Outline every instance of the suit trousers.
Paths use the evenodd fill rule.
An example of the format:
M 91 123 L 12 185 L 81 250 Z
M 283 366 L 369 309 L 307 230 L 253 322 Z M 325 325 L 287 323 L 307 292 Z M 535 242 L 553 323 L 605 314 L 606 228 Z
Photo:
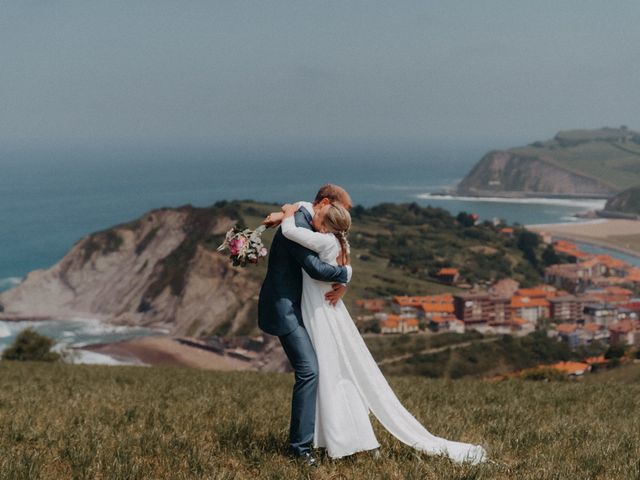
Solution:
M 300 324 L 295 330 L 285 335 L 278 337 L 295 373 L 295 383 L 293 388 L 291 418 L 289 437 L 290 447 L 293 453 L 300 455 L 310 451 L 315 429 L 316 399 L 319 369 L 315 351 L 307 330 Z

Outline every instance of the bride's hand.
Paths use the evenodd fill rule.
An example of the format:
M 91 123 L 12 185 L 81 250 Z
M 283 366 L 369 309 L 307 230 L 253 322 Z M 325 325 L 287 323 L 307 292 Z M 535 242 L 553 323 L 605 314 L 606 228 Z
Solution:
M 293 204 L 284 204 L 282 207 L 282 211 L 285 217 L 291 216 L 298 210 L 298 206 Z
M 273 212 L 268 215 L 262 223 L 268 227 L 274 227 L 280 224 L 283 218 L 284 214 L 281 212 Z

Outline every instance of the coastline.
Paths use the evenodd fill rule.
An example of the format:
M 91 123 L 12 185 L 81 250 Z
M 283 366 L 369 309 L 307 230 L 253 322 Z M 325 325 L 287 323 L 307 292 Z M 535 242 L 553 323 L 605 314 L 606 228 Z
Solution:
M 536 224 L 524 225 L 528 230 L 549 234 L 554 237 L 608 249 L 638 258 L 640 258 L 640 221 L 635 220 L 598 218 L 596 219 L 572 223 L 542 224 Z
M 179 343 L 176 338 L 164 336 L 138 338 L 111 343 L 93 344 L 81 347 L 82 350 L 98 353 L 111 357 L 117 360 L 134 364 L 170 366 L 180 366 L 184 367 L 223 371 L 257 370 L 250 362 L 228 356 Z

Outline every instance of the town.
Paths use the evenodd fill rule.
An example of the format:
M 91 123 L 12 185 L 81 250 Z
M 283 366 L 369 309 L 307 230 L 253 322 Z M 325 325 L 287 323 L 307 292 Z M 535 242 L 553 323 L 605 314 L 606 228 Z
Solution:
M 485 287 L 465 285 L 457 268 L 449 267 L 440 269 L 438 276 L 444 283 L 461 288 L 462 292 L 420 296 L 398 296 L 357 300 L 358 312 L 355 318 L 361 331 L 382 334 L 405 334 L 451 332 L 462 333 L 473 330 L 489 335 L 505 334 L 522 336 L 538 330 L 546 330 L 548 336 L 567 343 L 572 349 L 598 342 L 605 346 L 640 347 L 640 299 L 634 295 L 640 285 L 640 268 L 606 254 L 593 254 L 580 250 L 575 243 L 542 234 L 543 242 L 552 245 L 556 252 L 575 258 L 575 263 L 554 264 L 545 268 L 544 282 L 531 288 L 521 288 L 518 282 L 510 278 L 505 278 Z M 579 376 L 592 369 L 595 364 L 601 366 L 608 361 L 602 356 L 588 359 L 584 362 L 560 362 L 556 367 L 572 376 Z M 509 236 L 511 228 L 503 228 L 503 233 Z

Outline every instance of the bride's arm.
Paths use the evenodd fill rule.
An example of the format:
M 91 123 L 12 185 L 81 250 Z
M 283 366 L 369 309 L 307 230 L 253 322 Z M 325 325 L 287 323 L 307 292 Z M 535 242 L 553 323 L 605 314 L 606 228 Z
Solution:
M 281 225 L 282 234 L 290 240 L 318 253 L 333 247 L 335 244 L 331 234 L 317 232 L 301 227 L 296 226 L 294 214 L 298 209 L 298 204 L 290 206 L 285 204 L 283 218 Z
M 279 212 L 273 212 L 267 215 L 265 219 L 264 219 L 262 223 L 268 227 L 275 227 L 279 225 L 282 221 L 284 215 L 281 211 Z
M 275 227 L 281 224 L 284 217 L 284 211 L 279 211 L 277 212 L 272 212 L 266 216 L 262 223 L 268 227 Z M 302 202 L 299 201 L 293 204 L 299 207 Z

